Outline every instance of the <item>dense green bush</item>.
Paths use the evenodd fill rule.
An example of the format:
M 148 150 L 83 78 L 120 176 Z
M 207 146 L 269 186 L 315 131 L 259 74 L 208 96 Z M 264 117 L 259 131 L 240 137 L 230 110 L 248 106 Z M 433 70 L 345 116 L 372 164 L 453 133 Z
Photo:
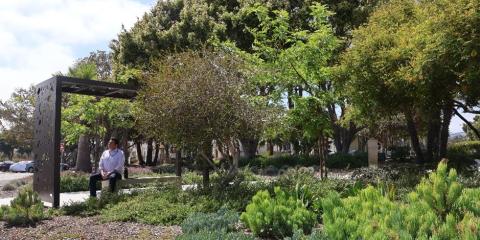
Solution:
M 37 193 L 30 188 L 23 188 L 19 193 L 16 198 L 11 201 L 10 206 L 2 210 L 3 214 L 3 218 L 7 223 L 8 225 L 15 226 L 27 226 L 34 225 L 45 217 L 43 210 L 44 207 Z
M 89 179 L 88 175 L 84 174 L 73 173 L 69 173 L 67 174 L 63 174 L 60 179 L 60 192 L 71 192 L 84 191 L 88 191 L 89 189 Z M 99 187 L 100 183 L 99 184 L 98 182 L 97 187 Z
M 279 177 L 275 183 L 279 187 L 302 201 L 307 208 L 308 209 L 317 213 L 317 216 L 320 216 L 320 212 L 316 212 L 321 209 L 318 205 L 320 202 L 321 198 L 327 196 L 328 192 L 333 191 L 335 186 L 328 180 L 321 180 L 315 177 L 313 169 L 307 168 L 297 168 L 299 169 L 290 168 L 283 174 Z
M 275 187 L 274 191 L 275 195 L 273 199 L 268 191 L 260 191 L 252 198 L 252 202 L 248 205 L 245 212 L 241 214 L 241 219 L 250 230 L 256 235 L 262 237 L 272 237 L 281 239 L 285 237 L 292 236 L 295 230 L 300 229 L 305 233 L 310 233 L 312 228 L 316 222 L 316 215 L 305 207 L 302 201 L 292 196 L 290 196 L 278 187 Z
M 476 168 L 474 171 L 469 174 L 464 173 L 463 175 L 459 176 L 459 182 L 463 183 L 461 184 L 468 188 L 479 188 L 480 186 L 480 173 Z
M 194 197 L 189 192 L 182 191 L 176 188 L 170 187 L 166 187 L 159 190 L 153 190 L 142 192 L 135 196 L 133 196 L 115 205 L 111 205 L 101 211 L 102 219 L 108 221 L 129 221 L 153 224 L 159 224 L 166 225 L 179 224 L 191 214 L 195 212 L 208 212 L 211 202 L 207 197 Z
M 189 191 L 186 193 L 190 194 L 190 198 L 209 198 L 208 206 L 205 206 L 207 211 L 212 212 L 216 211 L 224 206 L 242 213 L 252 198 L 258 191 L 268 189 L 273 190 L 272 184 L 261 181 L 250 182 L 244 180 L 252 178 L 249 176 L 244 174 L 244 171 L 240 171 L 230 183 L 226 184 L 224 180 L 226 173 L 224 172 L 216 172 L 214 177 L 211 180 L 211 185 L 207 188 L 199 188 L 195 190 Z
M 5 215 L 8 208 L 7 206 L 2 206 L 4 205 L 0 206 L 0 219 L 1 221 L 4 217 L 4 215 Z
M 13 185 L 9 183 L 7 183 L 7 184 L 3 186 L 1 190 L 4 191 L 12 191 L 16 189 L 17 188 Z
M 176 170 L 175 164 L 164 164 L 160 165 L 157 166 L 151 168 L 154 173 L 164 174 L 166 173 L 173 174 L 177 171 Z
M 241 158 L 238 164 L 242 167 L 246 166 L 264 168 L 271 166 L 275 167 L 279 169 L 285 166 L 311 166 L 318 165 L 319 161 L 318 157 L 306 155 L 279 155 L 275 156 L 267 157 L 263 156 L 259 156 L 253 159 Z
M 480 141 L 465 141 L 451 144 L 448 147 L 447 157 L 449 160 L 449 164 L 457 168 L 462 168 L 470 165 L 474 163 L 473 160 L 476 159 L 480 159 Z
M 132 197 L 137 195 L 139 193 L 135 192 L 131 194 L 126 194 L 112 193 L 103 189 L 100 198 L 89 198 L 83 202 L 73 202 L 62 207 L 61 212 L 66 215 L 79 216 L 91 216 L 99 214 L 101 210 L 107 208 L 116 204 L 120 202 L 125 201 Z
M 202 183 L 202 176 L 196 172 L 194 171 L 188 171 L 183 173 L 182 174 L 182 184 L 187 184 L 189 185 L 194 184 L 198 184 Z
M 391 151 L 391 158 L 396 161 L 402 161 L 409 160 L 410 156 L 410 147 L 408 146 L 392 146 L 387 149 L 390 151 Z
M 239 220 L 239 214 L 236 212 L 228 209 L 223 207 L 214 213 L 203 213 L 199 212 L 191 214 L 187 219 L 185 219 L 181 225 L 183 233 L 189 234 L 199 232 L 203 230 L 206 231 L 221 231 L 230 232 L 235 230 L 235 225 Z
M 215 231 L 202 231 L 193 233 L 186 234 L 182 234 L 175 239 L 180 240 L 252 240 L 256 239 L 252 236 L 250 236 L 240 232 L 235 232 Z
M 329 168 L 335 169 L 352 168 L 358 168 L 368 166 L 368 155 L 365 153 L 345 154 L 347 153 L 335 153 L 333 154 L 328 156 L 326 163 L 326 167 Z
M 380 189 L 370 186 L 352 197 L 341 199 L 338 194 L 333 193 L 323 201 L 324 212 L 323 217 L 325 230 L 328 236 L 333 239 L 478 239 L 480 235 L 480 218 L 479 211 L 480 207 L 478 199 L 480 190 L 476 189 L 463 189 L 462 185 L 458 183 L 456 171 L 452 168 L 448 173 L 446 163 L 442 162 L 438 166 L 437 171 L 430 174 L 428 178 L 424 178 L 414 191 L 409 194 L 405 203 L 392 200 L 390 196 Z

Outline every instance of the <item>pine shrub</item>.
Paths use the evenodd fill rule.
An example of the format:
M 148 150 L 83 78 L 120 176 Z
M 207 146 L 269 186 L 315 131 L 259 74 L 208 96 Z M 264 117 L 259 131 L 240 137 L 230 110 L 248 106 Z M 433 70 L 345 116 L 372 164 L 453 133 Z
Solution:
M 457 179 L 457 173 L 453 168 L 448 172 L 446 163 L 442 161 L 438 166 L 437 171 L 430 174 L 428 178 L 424 178 L 414 191 L 409 194 L 405 203 L 392 200 L 390 195 L 380 189 L 369 186 L 354 196 L 342 199 L 338 194 L 332 194 L 323 201 L 323 217 L 326 234 L 333 239 L 480 239 L 480 216 L 479 212 L 480 206 L 479 200 L 480 191 L 476 189 L 464 189 Z
M 3 217 L 7 224 L 11 226 L 29 226 L 33 225 L 45 218 L 43 210 L 44 207 L 37 193 L 30 188 L 24 188 L 19 192 L 18 196 L 11 201 L 10 206 L 4 209 Z
M 252 202 L 246 207 L 246 211 L 242 214 L 240 218 L 255 235 L 262 237 L 271 237 L 281 239 L 285 237 L 292 236 L 295 230 L 299 229 L 306 233 L 310 233 L 312 228 L 316 222 L 316 215 L 305 207 L 301 200 L 287 194 L 278 187 L 275 187 L 274 191 L 275 195 L 273 198 L 268 191 L 264 190 L 260 191 L 252 198 Z

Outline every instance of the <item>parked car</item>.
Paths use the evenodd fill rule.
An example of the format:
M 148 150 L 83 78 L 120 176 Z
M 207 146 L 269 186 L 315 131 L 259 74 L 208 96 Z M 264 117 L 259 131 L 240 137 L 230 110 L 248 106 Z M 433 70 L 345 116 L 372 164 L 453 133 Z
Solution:
M 20 161 L 22 162 L 15 163 L 10 166 L 9 169 L 12 172 L 31 172 L 31 174 L 34 170 L 34 162 L 32 161 Z
M 15 163 L 12 161 L 2 161 L 4 162 L 0 162 L 0 171 L 8 171 L 11 165 Z

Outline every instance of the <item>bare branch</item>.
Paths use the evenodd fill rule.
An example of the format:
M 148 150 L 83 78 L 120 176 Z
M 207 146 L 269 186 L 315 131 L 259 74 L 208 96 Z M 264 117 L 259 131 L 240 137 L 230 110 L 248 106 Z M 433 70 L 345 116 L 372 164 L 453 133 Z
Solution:
M 469 109 L 469 107 L 463 103 L 459 101 L 455 100 L 454 99 L 455 106 L 460 107 L 458 108 L 462 108 L 463 112 L 468 113 L 476 114 L 480 114 L 480 111 L 478 110 Z
M 314 95 L 312 91 L 312 88 L 305 78 L 301 75 L 295 67 L 293 63 L 291 61 L 290 64 L 292 68 L 293 68 L 296 73 L 305 85 L 305 87 L 308 89 L 303 89 L 306 91 L 311 95 L 313 96 Z
M 472 124 L 459 113 L 457 109 L 454 108 L 453 110 L 456 115 L 463 121 L 465 122 L 470 129 L 474 132 L 476 136 L 480 139 L 480 132 L 472 125 L 474 124 Z

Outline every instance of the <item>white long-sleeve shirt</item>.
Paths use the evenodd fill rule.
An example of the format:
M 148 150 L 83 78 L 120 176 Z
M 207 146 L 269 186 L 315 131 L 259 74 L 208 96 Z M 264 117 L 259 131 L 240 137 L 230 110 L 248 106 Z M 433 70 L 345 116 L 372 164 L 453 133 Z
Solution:
M 123 174 L 124 162 L 125 160 L 123 151 L 117 148 L 118 149 L 112 150 L 107 150 L 103 152 L 101 158 L 100 157 L 99 167 L 100 171 L 109 172 L 116 170 L 118 173 Z

